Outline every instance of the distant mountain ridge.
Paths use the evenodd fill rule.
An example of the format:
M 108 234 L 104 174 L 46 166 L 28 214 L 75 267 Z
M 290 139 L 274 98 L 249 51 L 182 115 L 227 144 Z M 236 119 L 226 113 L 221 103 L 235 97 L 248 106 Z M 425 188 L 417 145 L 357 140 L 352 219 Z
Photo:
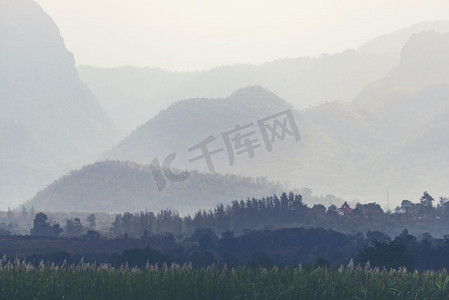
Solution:
M 244 125 L 292 107 L 289 104 L 272 93 L 259 86 L 252 86 L 237 91 L 225 99 L 187 99 L 183 101 L 178 101 L 141 126 L 128 137 L 123 140 L 111 150 L 104 154 L 103 158 L 122 159 L 145 163 L 149 163 L 155 157 L 159 155 L 166 155 L 174 151 L 186 150 L 210 135 L 219 137 L 221 133 L 231 129 L 236 125 Z M 173 135 L 180 135 L 175 140 L 169 140 Z
M 449 32 L 449 20 L 441 20 L 437 21 L 430 21 L 418 23 L 414 25 L 393 32 L 388 34 L 382 35 L 371 40 L 360 46 L 357 50 L 363 53 L 379 54 L 379 55 L 388 53 L 399 56 L 402 49 L 406 43 L 407 43 L 411 36 L 417 33 L 428 31 L 436 31 L 439 33 L 445 33 Z
M 341 53 L 310 58 L 283 59 L 255 66 L 242 64 L 231 66 L 224 66 L 201 72 L 169 72 L 158 69 L 130 67 L 130 66 L 108 69 L 85 66 L 79 66 L 78 70 L 82 79 L 98 98 L 108 113 L 122 131 L 124 136 L 171 104 L 181 99 L 196 98 L 221 98 L 226 97 L 236 90 L 246 86 L 257 85 L 263 86 L 290 103 L 297 108 L 301 109 L 329 101 L 338 100 L 351 100 L 359 91 L 366 84 L 385 75 L 396 63 L 398 59 L 385 55 L 362 54 L 352 50 Z
M 197 97 L 204 98 L 226 97 L 236 90 L 251 85 L 260 85 L 268 89 L 298 109 L 304 109 L 330 101 L 340 100 L 351 101 L 365 85 L 383 77 L 399 63 L 401 50 L 413 34 L 425 31 L 434 30 L 441 33 L 449 32 L 449 21 L 436 21 L 420 23 L 373 39 L 356 49 L 333 54 L 326 54 L 316 57 L 286 58 L 258 65 L 239 64 L 231 66 L 223 66 L 200 72 L 171 72 L 156 68 L 140 68 L 128 66 L 113 68 L 100 68 L 88 66 L 79 66 L 78 70 L 82 79 L 99 99 L 108 113 L 122 131 L 123 137 L 177 100 Z
M 339 120 L 328 120 L 320 118 L 324 113 L 336 115 L 343 114 L 347 117 L 343 123 L 349 123 L 345 131 L 346 136 L 366 137 L 350 144 L 359 159 L 359 172 L 355 175 L 359 180 L 359 185 L 370 186 L 377 186 L 379 199 L 384 198 L 387 190 L 402 197 L 412 197 L 412 193 L 417 193 L 421 190 L 430 190 L 440 195 L 448 195 L 447 185 L 444 179 L 448 176 L 449 157 L 446 150 L 448 146 L 446 136 L 449 131 L 447 120 L 449 113 L 449 33 L 443 34 L 431 31 L 414 34 L 402 50 L 400 64 L 385 77 L 370 84 L 362 90 L 352 103 L 334 103 L 311 109 L 303 113 L 305 118 L 312 116 L 316 126 L 335 139 L 343 139 L 342 135 L 335 133 L 335 125 Z M 360 145 L 361 140 L 366 142 L 367 148 Z

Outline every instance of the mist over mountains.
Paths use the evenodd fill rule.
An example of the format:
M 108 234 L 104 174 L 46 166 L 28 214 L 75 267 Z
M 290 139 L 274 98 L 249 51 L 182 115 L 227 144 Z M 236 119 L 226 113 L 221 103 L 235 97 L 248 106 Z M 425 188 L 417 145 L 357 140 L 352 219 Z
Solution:
M 367 53 L 360 53 L 354 50 L 349 50 L 342 53 L 321 56 L 317 58 L 294 58 L 282 59 L 256 66 L 252 65 L 244 65 L 224 66 L 202 72 L 180 73 L 170 72 L 158 69 L 129 67 L 129 66 L 107 69 L 84 66 L 77 67 L 81 78 L 98 97 L 108 113 L 124 133 L 131 131 L 169 105 L 182 99 L 201 97 L 206 98 L 226 97 L 238 89 L 252 85 L 261 85 L 300 109 L 337 99 L 346 100 L 352 99 L 366 84 L 385 75 L 394 65 L 396 61 L 392 55 L 375 55 Z M 326 85 L 325 89 L 321 88 Z
M 347 199 L 378 202 L 386 205 L 386 196 L 388 192 L 394 197 L 412 198 L 427 188 L 441 195 L 446 193 L 447 168 L 441 168 L 448 163 L 444 138 L 447 128 L 446 116 L 449 110 L 448 93 L 449 74 L 448 53 L 449 34 L 441 34 L 434 31 L 429 31 L 413 35 L 402 50 L 399 64 L 385 76 L 362 89 L 352 102 L 336 101 L 301 111 L 293 110 L 302 138 L 299 143 L 289 140 L 280 142 L 273 152 L 260 151 L 252 160 L 247 155 L 231 166 L 226 156 L 217 154 L 214 158 L 218 172 L 230 172 L 248 176 L 265 176 L 295 187 L 307 186 L 320 193 L 331 191 Z M 163 157 L 177 151 L 179 160 L 178 167 L 207 170 L 204 161 L 197 163 L 188 162 L 187 149 L 200 142 L 209 135 L 216 136 L 237 124 L 244 125 L 288 108 L 290 104 L 258 85 L 238 90 L 226 99 L 191 99 L 177 102 L 140 127 L 105 155 L 109 159 L 132 160 L 148 164 L 156 157 Z
M 111 69 L 81 66 L 76 69 L 73 55 L 67 50 L 55 22 L 32 0 L 0 1 L 0 205 L 4 208 L 31 200 L 26 204 L 50 210 L 101 210 L 111 212 L 129 210 L 173 208 L 188 211 L 200 207 L 211 207 L 218 202 L 276 193 L 284 189 L 309 187 L 317 194 L 335 194 L 347 200 L 374 201 L 384 205 L 387 191 L 391 197 L 390 208 L 407 198 L 412 200 L 426 190 L 438 196 L 447 194 L 448 163 L 449 67 L 449 21 L 421 23 L 372 40 L 357 49 L 311 58 L 287 58 L 259 65 L 224 66 L 202 72 L 171 72 L 154 68 L 120 67 Z M 271 152 L 264 145 L 258 121 L 285 111 L 291 112 L 301 137 L 299 141 L 287 134 L 275 141 Z M 171 166 L 176 169 L 197 170 L 189 181 L 178 183 L 169 182 L 167 189 L 159 193 L 151 177 L 151 163 L 157 158 L 161 164 L 170 153 L 177 154 Z M 259 144 L 252 157 L 247 153 L 236 153 L 232 164 L 222 136 L 238 126 L 249 126 Z M 212 136 L 211 149 L 224 149 L 211 157 L 217 174 L 211 174 L 204 159 L 190 160 L 202 152 L 188 150 Z M 127 161 L 94 163 L 100 160 Z M 267 177 L 257 181 L 248 177 Z M 120 140 L 114 125 L 120 130 Z
M 113 68 L 100 68 L 88 66 L 79 66 L 78 70 L 81 78 L 98 98 L 111 118 L 122 131 L 123 136 L 143 123 L 171 104 L 182 99 L 201 97 L 206 98 L 226 97 L 238 89 L 252 85 L 260 85 L 268 89 L 298 109 L 303 109 L 336 100 L 350 101 L 368 84 L 383 77 L 398 64 L 402 48 L 413 34 L 425 31 L 449 32 L 449 21 L 438 21 L 434 22 L 425 22 L 373 39 L 356 49 L 333 54 L 326 54 L 316 57 L 286 58 L 260 65 L 245 65 L 223 66 L 200 72 L 171 72 L 154 68 L 140 68 L 128 66 Z
M 438 21 L 431 21 L 423 22 L 401 29 L 395 31 L 372 39 L 364 44 L 357 48 L 357 50 L 363 53 L 380 54 L 391 54 L 396 56 L 399 61 L 402 49 L 408 41 L 412 35 L 426 31 L 435 31 L 439 33 L 445 33 L 449 32 L 449 20 L 440 20 Z
M 449 35 L 429 31 L 413 35 L 402 50 L 400 63 L 388 75 L 364 88 L 352 103 L 332 103 L 313 108 L 305 112 L 305 116 L 313 118 L 314 124 L 335 140 L 345 140 L 348 147 L 347 151 L 357 157 L 357 173 L 353 174 L 360 187 L 367 187 L 381 199 L 381 190 L 391 192 L 398 197 L 412 197 L 411 191 L 431 190 L 440 195 L 448 194 L 446 185 L 448 156 L 445 150 L 447 146 L 447 116 L 449 109 L 448 85 L 449 81 L 448 47 Z M 337 124 L 342 124 L 344 130 L 340 130 Z

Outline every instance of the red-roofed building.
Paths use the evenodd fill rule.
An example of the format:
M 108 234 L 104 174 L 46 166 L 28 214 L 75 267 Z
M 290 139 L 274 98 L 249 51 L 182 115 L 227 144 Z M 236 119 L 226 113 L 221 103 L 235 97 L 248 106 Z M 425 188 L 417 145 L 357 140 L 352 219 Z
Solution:
M 343 215 L 349 214 L 353 212 L 353 210 L 346 201 L 345 201 L 343 205 L 340 208 L 336 209 L 336 213 L 340 216 L 345 216 Z

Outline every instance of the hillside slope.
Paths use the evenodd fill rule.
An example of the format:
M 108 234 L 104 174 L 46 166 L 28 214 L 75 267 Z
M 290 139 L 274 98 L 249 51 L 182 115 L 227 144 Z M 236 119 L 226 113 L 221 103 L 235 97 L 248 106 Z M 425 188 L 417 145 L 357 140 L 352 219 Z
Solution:
M 16 205 L 32 196 L 38 189 L 61 175 L 68 170 L 92 159 L 104 148 L 111 146 L 112 126 L 96 99 L 79 79 L 72 54 L 65 47 L 57 27 L 52 20 L 33 0 L 2 0 L 0 4 L 0 180 L 0 207 L 4 209 L 9 205 Z
M 189 213 L 193 214 L 199 209 L 212 209 L 219 203 L 229 203 L 233 200 L 239 200 L 253 197 L 279 194 L 283 191 L 280 185 L 261 178 L 257 179 L 232 175 L 217 175 L 201 173 L 192 171 L 186 180 L 174 183 L 167 181 L 167 185 L 162 191 L 158 190 L 153 176 L 152 167 L 129 162 L 108 161 L 86 166 L 79 170 L 73 171 L 56 181 L 40 192 L 28 202 L 26 206 L 34 206 L 36 210 L 51 211 L 76 211 L 80 212 L 93 211 L 109 212 L 113 213 L 129 211 L 134 212 L 146 210 L 157 212 L 167 208 L 178 211 L 183 214 Z

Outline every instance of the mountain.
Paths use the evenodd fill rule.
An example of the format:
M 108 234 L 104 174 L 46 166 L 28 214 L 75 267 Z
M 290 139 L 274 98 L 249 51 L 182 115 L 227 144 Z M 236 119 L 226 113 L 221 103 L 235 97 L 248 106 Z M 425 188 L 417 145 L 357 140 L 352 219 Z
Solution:
M 344 52 L 335 54 L 327 54 L 313 58 L 288 58 L 266 63 L 261 65 L 241 65 L 224 66 L 201 72 L 172 72 L 151 68 L 121 67 L 108 69 L 86 66 L 78 67 L 79 75 L 97 97 L 108 113 L 121 130 L 124 136 L 173 103 L 181 99 L 200 97 L 205 98 L 225 97 L 240 88 L 252 85 L 260 85 L 270 90 L 298 108 L 303 108 L 338 99 L 345 100 L 351 100 L 364 86 L 372 81 L 382 77 L 397 63 L 397 59 L 389 55 L 376 55 L 349 50 Z
M 166 187 L 162 191 L 158 190 L 153 177 L 152 167 L 131 162 L 107 161 L 86 166 L 79 170 L 73 171 L 53 183 L 30 200 L 26 205 L 33 206 L 38 210 L 49 211 L 61 211 L 94 212 L 98 211 L 115 213 L 128 211 L 135 212 L 147 209 L 155 212 L 168 208 L 184 214 L 189 213 L 193 214 L 199 209 L 212 209 L 219 203 L 230 203 L 230 201 L 275 194 L 279 194 L 283 191 L 282 186 L 262 178 L 255 179 L 232 175 L 207 174 L 194 171 L 189 172 L 189 176 L 186 180 L 174 183 L 168 182 Z
M 106 112 L 111 118 L 121 132 L 122 138 L 126 135 L 170 104 L 185 97 L 177 98 L 177 94 L 171 95 L 177 86 L 197 76 L 195 72 L 190 73 L 186 72 L 171 72 L 156 68 L 140 68 L 127 66 L 114 68 L 104 68 L 85 66 L 78 66 L 78 71 L 81 78 L 100 101 Z
M 413 35 L 402 49 L 398 65 L 382 78 L 365 86 L 353 101 L 334 101 L 300 111 L 295 109 L 285 100 L 261 86 L 249 86 L 236 91 L 226 98 L 196 98 L 177 101 L 142 125 L 103 155 L 103 159 L 126 161 L 130 160 L 140 163 L 108 162 L 91 165 L 65 176 L 34 197 L 30 204 L 53 210 L 103 210 L 107 206 L 110 211 L 173 208 L 183 213 L 193 211 L 197 207 L 211 207 L 218 201 L 225 201 L 274 191 L 266 188 L 268 181 L 253 189 L 244 189 L 229 178 L 236 175 L 219 175 L 211 171 L 198 146 L 210 136 L 207 151 L 222 150 L 210 155 L 214 172 L 256 177 L 261 176 L 290 188 L 309 187 L 319 196 L 331 192 L 351 201 L 377 202 L 392 208 L 404 199 L 417 200 L 425 189 L 436 197 L 447 194 L 448 161 L 447 140 L 449 109 L 449 71 L 447 59 L 449 35 L 430 31 Z M 290 119 L 276 117 L 277 122 L 270 123 L 277 133 L 269 151 L 258 122 L 289 111 L 300 134 L 299 139 L 282 131 Z M 167 166 L 166 159 L 169 168 L 193 170 L 189 179 L 179 182 L 166 180 L 167 186 L 160 192 L 155 184 L 152 170 Z M 257 144 L 252 157 L 245 146 Z M 233 129 L 239 129 L 229 135 L 231 148 L 227 148 L 226 138 Z M 245 176 L 244 182 L 252 181 Z M 179 200 L 185 197 L 187 203 Z
M 238 90 L 225 99 L 190 99 L 179 101 L 161 112 L 115 146 L 101 157 L 107 161 L 93 164 L 68 174 L 38 193 L 27 205 L 39 210 L 59 211 L 106 211 L 113 212 L 130 210 L 137 211 L 145 209 L 156 210 L 169 208 L 178 210 L 182 214 L 194 212 L 198 208 L 211 208 L 219 202 L 229 203 L 231 200 L 279 193 L 289 186 L 307 186 L 316 181 L 316 175 L 321 174 L 322 182 L 313 186 L 318 190 L 325 191 L 328 183 L 338 177 L 338 167 L 342 160 L 334 156 L 337 146 L 329 143 L 328 139 L 317 130 L 284 100 L 260 86 L 252 86 Z M 257 121 L 277 114 L 291 112 L 300 134 L 299 141 L 287 133 L 282 139 L 280 125 L 274 125 L 279 135 L 273 143 L 271 151 L 267 150 Z M 255 156 L 251 158 L 248 153 L 238 153 L 242 149 L 234 149 L 234 162 L 231 166 L 222 134 L 234 129 L 236 125 L 244 126 L 251 125 L 241 132 L 245 138 L 247 133 L 254 132 L 249 138 L 257 140 L 258 147 L 254 148 Z M 224 151 L 212 155 L 211 159 L 216 172 L 210 172 L 204 158 L 192 162 L 188 161 L 201 153 L 198 149 L 190 153 L 188 149 L 210 136 L 217 138 L 209 145 L 211 151 L 222 147 Z M 160 168 L 165 168 L 163 161 L 172 153 L 176 154 L 169 168 L 176 173 L 183 169 L 191 170 L 188 179 L 180 181 L 173 181 L 165 174 L 155 175 Z M 166 186 L 158 186 L 158 176 L 163 176 Z M 305 194 L 307 201 L 311 203 L 318 199 Z M 264 176 L 270 177 L 271 181 L 259 178 Z M 238 175 L 219 175 L 232 173 Z
M 176 209 L 183 213 L 195 211 L 199 207 L 211 208 L 217 203 L 253 196 L 263 196 L 281 191 L 280 185 L 291 187 L 309 187 L 317 194 L 333 193 L 350 200 L 387 204 L 384 200 L 387 193 L 392 197 L 390 204 L 398 204 L 405 198 L 415 200 L 425 189 L 437 196 L 447 194 L 448 158 L 446 154 L 449 110 L 449 34 L 435 31 L 420 31 L 432 26 L 427 24 L 394 33 L 404 44 L 388 43 L 388 36 L 373 40 L 359 49 L 315 58 L 284 59 L 257 66 L 247 65 L 226 66 L 202 72 L 175 73 L 159 69 L 124 67 L 112 69 L 82 67 L 78 69 L 87 86 L 80 81 L 71 55 L 66 49 L 54 23 L 33 1 L 2 1 L 0 40 L 12 47 L 0 48 L 0 89 L 2 105 L 0 129 L 0 161 L 3 195 L 19 191 L 25 195 L 67 171 L 87 163 L 110 143 L 111 126 L 101 107 L 87 87 L 91 88 L 121 128 L 123 135 L 131 129 L 136 129 L 100 157 L 108 161 L 86 166 L 59 179 L 40 192 L 27 204 L 41 210 L 108 211 Z M 176 183 L 165 173 L 160 173 L 160 166 L 174 170 L 194 170 L 187 179 Z M 167 180 L 162 190 L 159 179 L 155 182 L 155 173 Z M 35 25 L 31 31 L 25 20 L 31 20 Z M 261 176 L 269 178 L 256 180 L 248 178 Z M 441 32 L 446 23 L 438 23 Z M 200 155 L 209 151 L 210 157 Z
M 404 130 L 397 132 L 400 127 L 410 130 L 423 125 L 425 120 L 444 110 L 449 109 L 449 104 L 447 98 L 447 84 L 449 84 L 449 33 L 441 34 L 434 31 L 429 31 L 413 35 L 403 49 L 401 53 L 400 64 L 385 77 L 369 85 L 361 91 L 354 101 L 355 108 L 366 116 L 373 125 L 386 134 L 396 139 L 405 134 Z
M 236 162 L 232 166 L 225 150 L 211 156 L 216 172 L 238 174 L 246 176 L 264 176 L 293 187 L 310 187 L 317 194 L 333 193 L 350 200 L 375 201 L 386 205 L 387 190 L 392 198 L 390 204 L 400 204 L 404 197 L 413 200 L 426 190 L 440 196 L 447 194 L 446 181 L 447 166 L 446 143 L 444 137 L 448 131 L 446 119 L 449 114 L 448 47 L 449 35 L 430 31 L 413 35 L 403 48 L 398 65 L 382 78 L 371 83 L 361 90 L 353 102 L 335 101 L 301 111 L 291 109 L 301 136 L 298 142 L 286 135 L 284 140 L 278 140 L 271 153 L 262 147 L 256 150 L 256 155 L 251 159 L 247 153 L 236 155 Z M 177 153 L 173 165 L 178 168 L 208 170 L 204 157 L 192 162 L 188 161 L 200 154 L 199 150 L 187 151 L 210 136 L 217 138 L 208 145 L 210 151 L 225 146 L 222 134 L 238 126 L 253 123 L 259 141 L 261 140 L 256 121 L 292 107 L 286 101 L 260 86 L 252 86 L 241 89 L 224 99 L 189 99 L 177 102 L 161 112 L 136 130 L 104 155 L 108 159 L 131 160 L 150 164 L 155 157 L 161 161 L 171 153 Z
M 130 160 L 149 165 L 156 157 L 160 163 L 171 153 L 176 153 L 176 158 L 172 163 L 173 167 L 192 170 L 210 171 L 204 158 L 190 161 L 202 154 L 201 149 L 191 149 L 211 136 L 215 138 L 207 146 L 210 151 L 222 149 L 222 151 L 211 155 L 211 159 L 214 170 L 219 173 L 230 173 L 253 177 L 267 176 L 272 180 L 279 181 L 286 186 L 298 187 L 311 186 L 320 193 L 333 192 L 335 178 L 339 177 L 346 157 L 340 146 L 319 130 L 298 111 L 291 108 L 290 104 L 273 93 L 259 86 L 251 86 L 237 91 L 225 99 L 189 99 L 177 102 L 161 112 L 124 139 L 104 155 L 102 159 L 119 160 Z M 300 140 L 286 133 L 282 138 L 276 136 L 270 152 L 267 148 L 257 121 L 286 111 L 290 111 L 300 135 Z M 228 150 L 223 135 L 236 128 L 236 125 L 249 127 L 241 131 L 242 136 L 254 132 L 243 139 L 255 140 L 254 156 L 252 158 L 249 152 L 243 152 L 246 148 L 237 148 L 237 142 L 232 142 L 232 150 Z M 282 136 L 281 126 L 277 126 L 278 135 Z M 286 115 L 281 115 L 279 121 L 284 122 Z M 230 160 L 229 153 L 233 153 L 234 163 Z M 276 122 L 271 120 L 271 127 Z M 236 135 L 230 135 L 231 140 Z M 317 177 L 322 178 L 317 183 Z
M 103 149 L 111 146 L 112 125 L 94 96 L 79 79 L 72 54 L 66 49 L 62 38 L 54 22 L 33 0 L 1 0 L 0 5 L 0 182 L 0 206 L 15 205 L 35 194 L 37 190 L 74 167 L 81 165 L 92 159 Z
M 197 97 L 206 98 L 225 97 L 240 88 L 252 85 L 261 85 L 292 104 L 296 109 L 304 109 L 331 101 L 339 100 L 350 101 L 368 84 L 383 77 L 399 63 L 401 50 L 413 34 L 431 30 L 443 33 L 449 31 L 449 21 L 436 21 L 420 23 L 373 39 L 356 49 L 333 54 L 326 54 L 316 57 L 286 58 L 258 65 L 249 65 L 241 64 L 229 66 L 223 66 L 208 70 L 195 72 L 172 72 L 156 68 L 140 68 L 128 66 L 113 68 L 100 68 L 89 66 L 79 66 L 78 70 L 81 78 L 95 94 L 108 113 L 121 130 L 123 137 L 177 100 Z
M 426 31 L 436 31 L 440 33 L 445 33 L 449 32 L 449 20 L 440 20 L 438 21 L 431 21 L 418 23 L 408 27 L 395 31 L 391 33 L 379 36 L 371 40 L 360 46 L 357 50 L 363 53 L 367 53 L 381 55 L 386 54 L 395 55 L 399 58 L 401 52 L 403 47 L 407 43 L 411 36 L 418 33 Z
M 251 86 L 237 91 L 225 99 L 212 99 L 198 98 L 179 101 L 162 111 L 156 116 L 141 126 L 106 154 L 104 158 L 131 160 L 138 162 L 148 163 L 159 155 L 167 155 L 173 151 L 186 150 L 209 135 L 220 136 L 222 132 L 231 129 L 236 125 L 244 125 L 278 112 L 292 108 L 289 104 L 274 94 L 258 86 Z
M 320 130 L 335 141 L 343 141 L 348 145 L 347 152 L 351 162 L 357 165 L 356 171 L 353 175 L 357 184 L 363 187 L 364 194 L 371 194 L 372 198 L 384 199 L 388 190 L 392 196 L 412 199 L 425 190 L 440 195 L 447 195 L 448 191 L 446 182 L 449 158 L 446 150 L 449 145 L 445 137 L 449 131 L 447 120 L 449 113 L 449 52 L 449 33 L 443 34 L 433 31 L 414 34 L 401 51 L 400 63 L 385 77 L 366 86 L 351 103 L 336 102 L 323 105 L 303 112 L 304 117 L 311 120 Z M 396 199 L 399 204 L 402 199 Z

